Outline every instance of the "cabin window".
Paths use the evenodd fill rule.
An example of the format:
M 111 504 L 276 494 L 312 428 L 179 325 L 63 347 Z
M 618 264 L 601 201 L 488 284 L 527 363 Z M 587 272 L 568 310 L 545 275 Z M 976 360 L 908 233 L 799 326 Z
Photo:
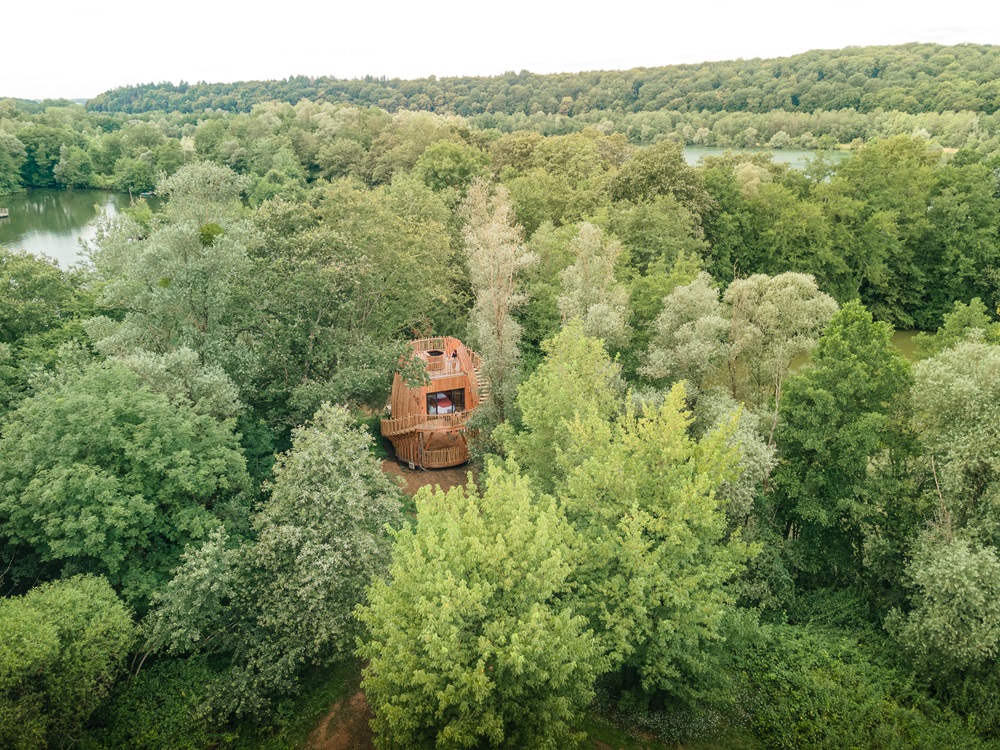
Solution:
M 465 410 L 465 389 L 456 389 L 452 390 L 430 393 L 427 394 L 427 414 L 432 415 L 449 414 Z

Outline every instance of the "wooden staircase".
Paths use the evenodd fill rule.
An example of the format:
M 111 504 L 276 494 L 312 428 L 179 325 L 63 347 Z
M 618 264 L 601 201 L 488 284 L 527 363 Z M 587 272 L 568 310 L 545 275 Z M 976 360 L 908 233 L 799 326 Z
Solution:
M 481 368 L 481 362 L 477 361 L 473 371 L 475 373 L 479 396 L 482 403 L 490 400 L 490 382 L 482 375 Z

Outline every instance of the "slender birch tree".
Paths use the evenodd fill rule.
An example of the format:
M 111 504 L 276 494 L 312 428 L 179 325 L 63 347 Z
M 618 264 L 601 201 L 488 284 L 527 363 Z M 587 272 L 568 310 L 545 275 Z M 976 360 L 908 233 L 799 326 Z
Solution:
M 485 180 L 477 180 L 470 187 L 461 212 L 466 223 L 464 234 L 470 278 L 475 297 L 470 324 L 470 339 L 483 358 L 482 373 L 489 387 L 490 397 L 484 416 L 484 425 L 501 423 L 515 397 L 519 371 L 521 327 L 512 316 L 514 310 L 525 302 L 527 297 L 522 288 L 520 271 L 537 260 L 524 246 L 522 228 L 516 223 L 508 192 L 503 186 L 492 187 Z

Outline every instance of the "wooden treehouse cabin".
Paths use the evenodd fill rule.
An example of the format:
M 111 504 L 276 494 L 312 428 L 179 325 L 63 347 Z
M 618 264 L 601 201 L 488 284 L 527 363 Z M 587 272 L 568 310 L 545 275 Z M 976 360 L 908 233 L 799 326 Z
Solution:
M 461 341 L 453 337 L 438 337 L 411 341 L 415 356 L 424 362 L 428 380 L 426 385 L 410 387 L 398 372 L 394 377 L 389 406 L 389 416 L 381 420 L 381 431 L 392 443 L 398 458 L 413 468 L 433 469 L 456 466 L 467 462 L 469 458 L 465 429 L 469 415 L 488 395 L 488 386 L 480 373 L 481 361 L 478 354 L 466 348 Z

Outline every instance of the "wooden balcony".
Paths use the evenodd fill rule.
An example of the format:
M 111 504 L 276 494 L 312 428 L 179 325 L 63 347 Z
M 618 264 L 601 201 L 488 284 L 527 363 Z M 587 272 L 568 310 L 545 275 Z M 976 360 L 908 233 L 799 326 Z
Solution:
M 449 414 L 429 415 L 408 415 L 400 417 L 382 418 L 381 423 L 381 431 L 382 435 L 389 438 L 411 432 L 439 432 L 451 431 L 463 428 L 466 424 L 471 411 L 466 410 Z

